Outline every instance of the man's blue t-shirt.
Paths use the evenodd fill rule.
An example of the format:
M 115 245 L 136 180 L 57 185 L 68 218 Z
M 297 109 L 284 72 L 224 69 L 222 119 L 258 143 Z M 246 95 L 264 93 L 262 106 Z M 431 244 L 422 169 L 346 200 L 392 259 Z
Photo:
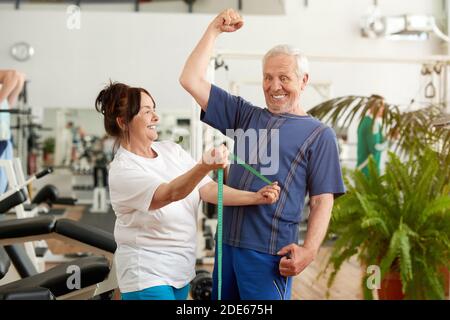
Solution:
M 305 197 L 307 193 L 311 196 L 327 193 L 342 195 L 345 191 L 340 166 L 337 141 L 334 131 L 311 116 L 301 116 L 290 114 L 274 114 L 265 109 L 257 107 L 238 96 L 232 95 L 216 86 L 212 85 L 206 113 L 201 112 L 201 120 L 225 134 L 234 139 L 234 153 L 248 164 L 265 175 L 270 181 L 277 181 L 281 189 L 279 200 L 272 205 L 244 206 L 224 206 L 223 225 L 223 242 L 229 245 L 263 252 L 275 255 L 283 247 L 292 243 L 298 243 L 299 224 L 304 205 Z M 231 164 L 226 185 L 237 189 L 257 192 L 266 183 L 237 164 Z M 247 134 L 230 136 L 230 129 L 236 130 L 241 129 Z M 257 142 L 250 137 L 256 134 Z

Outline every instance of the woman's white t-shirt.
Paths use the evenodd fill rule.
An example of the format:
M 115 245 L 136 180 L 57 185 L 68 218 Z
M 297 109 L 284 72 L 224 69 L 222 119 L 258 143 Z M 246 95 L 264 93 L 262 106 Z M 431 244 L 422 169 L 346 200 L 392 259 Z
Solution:
M 187 284 L 195 277 L 197 217 L 197 212 L 200 201 L 199 188 L 212 180 L 207 175 L 185 199 L 171 203 L 157 210 L 148 210 L 155 191 L 161 183 L 167 183 L 191 169 L 196 163 L 188 153 L 175 143 L 170 141 L 152 143 L 152 147 L 159 155 L 155 158 L 144 158 L 128 151 L 120 146 L 111 164 L 109 171 L 109 180 L 111 204 L 117 216 L 114 233 L 117 246 L 115 257 L 119 287 L 122 292 L 140 291 L 149 287 L 161 285 L 169 285 L 179 289 Z

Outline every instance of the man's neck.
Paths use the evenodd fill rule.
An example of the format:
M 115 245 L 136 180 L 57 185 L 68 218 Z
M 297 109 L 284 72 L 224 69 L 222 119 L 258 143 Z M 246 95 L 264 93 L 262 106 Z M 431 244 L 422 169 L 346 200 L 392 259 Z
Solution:
M 308 115 L 304 110 L 302 107 L 298 106 L 290 110 L 291 111 L 285 112 L 287 113 L 300 116 L 306 116 Z

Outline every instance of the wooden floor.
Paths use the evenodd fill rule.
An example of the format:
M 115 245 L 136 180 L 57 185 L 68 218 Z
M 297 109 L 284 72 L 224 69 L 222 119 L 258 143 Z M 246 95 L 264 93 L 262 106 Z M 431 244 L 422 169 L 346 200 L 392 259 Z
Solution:
M 298 276 L 294 278 L 293 286 L 292 299 L 297 300 L 315 300 L 330 299 L 339 300 L 344 299 L 349 300 L 362 299 L 361 280 L 362 270 L 358 262 L 354 259 L 344 263 L 336 278 L 334 285 L 328 290 L 329 296 L 327 298 L 327 274 L 318 277 L 324 267 L 327 258 L 330 253 L 330 247 L 325 246 L 320 249 L 318 256 L 315 261 Z M 57 254 L 77 253 L 82 251 L 82 249 L 57 240 L 48 240 L 48 246 L 52 253 Z M 75 206 L 65 212 L 64 218 L 79 220 L 83 214 L 84 207 L 80 206 Z M 212 266 L 210 265 L 198 267 L 212 271 Z M 51 268 L 50 264 L 46 267 Z
M 319 276 L 324 267 L 332 247 L 322 247 L 319 252 L 318 256 L 312 264 L 308 267 L 298 276 L 294 278 L 293 286 L 292 299 L 297 300 L 320 300 L 327 299 L 327 289 L 329 295 L 328 299 L 339 300 L 353 300 L 362 299 L 363 295 L 361 287 L 362 269 L 358 261 L 354 258 L 349 261 L 344 263 L 340 271 L 337 275 L 333 286 L 328 290 L 327 286 L 328 276 L 330 271 L 323 275 Z

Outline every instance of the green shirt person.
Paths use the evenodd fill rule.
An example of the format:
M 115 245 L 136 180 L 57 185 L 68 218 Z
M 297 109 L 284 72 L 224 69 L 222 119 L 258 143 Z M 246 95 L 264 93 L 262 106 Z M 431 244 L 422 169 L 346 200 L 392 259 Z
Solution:
M 371 106 L 368 113 L 363 118 L 358 127 L 357 134 L 357 169 L 362 171 L 368 177 L 368 163 L 369 157 L 371 154 L 375 161 L 378 173 L 380 172 L 381 153 L 387 146 L 387 142 L 382 132 L 382 116 L 384 112 L 384 101 L 383 97 L 375 95 L 371 95 L 369 102 Z

